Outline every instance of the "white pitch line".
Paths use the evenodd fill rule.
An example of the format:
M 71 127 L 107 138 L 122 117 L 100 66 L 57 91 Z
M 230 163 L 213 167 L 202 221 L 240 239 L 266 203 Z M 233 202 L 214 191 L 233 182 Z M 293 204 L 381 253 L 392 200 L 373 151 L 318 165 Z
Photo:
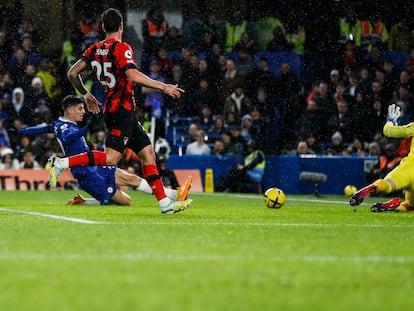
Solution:
M 57 215 L 49 214 L 44 213 L 27 211 L 21 210 L 17 210 L 5 208 L 0 208 L 0 212 L 1 211 L 13 213 L 18 213 L 22 214 L 31 215 L 49 218 L 61 220 L 78 223 L 87 224 L 105 224 L 105 222 L 101 222 L 84 219 L 78 218 L 69 217 Z
M 40 253 L 22 254 L 4 253 L 0 255 L 0 260 L 121 260 L 130 261 L 153 260 L 166 261 L 164 260 L 185 261 L 223 261 L 221 260 L 234 261 L 267 260 L 277 262 L 286 262 L 290 261 L 303 262 L 330 262 L 379 263 L 383 262 L 388 263 L 414 263 L 414 256 L 393 256 L 371 255 L 362 256 L 320 255 L 300 255 L 294 256 L 272 255 L 266 256 L 246 255 L 242 254 L 238 255 L 208 254 L 172 254 L 136 253 L 114 254 L 82 254 L 78 253 L 60 254 L 50 254 Z

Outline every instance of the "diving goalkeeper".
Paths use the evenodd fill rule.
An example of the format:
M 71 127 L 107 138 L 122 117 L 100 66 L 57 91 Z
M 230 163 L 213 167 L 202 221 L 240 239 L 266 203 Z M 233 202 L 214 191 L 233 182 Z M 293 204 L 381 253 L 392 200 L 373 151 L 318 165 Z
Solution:
M 398 211 L 403 212 L 414 211 L 414 140 L 411 140 L 410 151 L 407 156 L 402 159 L 399 165 L 386 175 L 383 179 L 379 179 L 367 186 L 361 189 L 351 196 L 350 201 L 351 206 L 359 205 L 368 195 L 380 193 L 387 194 L 392 193 L 396 191 L 405 190 L 405 198 L 403 203 L 397 196 L 386 202 L 381 202 L 373 204 L 370 209 L 374 212 Z M 386 137 L 395 138 L 405 138 L 414 136 L 414 122 L 403 126 L 398 126 L 397 121 L 400 115 L 400 107 L 393 104 L 388 107 L 388 115 L 386 124 L 384 125 L 383 132 Z

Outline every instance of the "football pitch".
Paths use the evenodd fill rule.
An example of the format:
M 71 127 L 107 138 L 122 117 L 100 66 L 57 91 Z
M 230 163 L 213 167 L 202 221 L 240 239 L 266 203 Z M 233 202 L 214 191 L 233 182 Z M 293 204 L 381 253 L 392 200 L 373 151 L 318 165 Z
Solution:
M 68 206 L 64 204 L 76 193 L 72 191 L 1 191 L 0 197 L 0 311 L 45 310 L 238 310 L 414 310 L 414 213 L 370 213 L 369 206 L 379 198 L 370 198 L 354 210 L 344 196 L 328 196 L 317 198 L 310 195 L 295 196 L 287 195 L 286 204 L 279 210 L 268 209 L 264 205 L 262 196 L 243 194 L 189 194 L 194 201 L 191 207 L 182 213 L 162 216 L 154 198 L 136 191 L 129 192 L 133 199 L 133 205 L 128 207 L 112 206 Z

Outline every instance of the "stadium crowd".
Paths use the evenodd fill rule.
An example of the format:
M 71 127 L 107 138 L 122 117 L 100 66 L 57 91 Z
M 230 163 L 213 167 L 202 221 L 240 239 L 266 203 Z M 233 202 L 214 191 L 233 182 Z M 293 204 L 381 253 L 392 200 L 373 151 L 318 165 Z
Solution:
M 187 20 L 180 28 L 169 24 L 161 7 L 156 6 L 149 10 L 142 24 L 143 50 L 139 54 L 141 69 L 153 79 L 179 85 L 186 91 L 179 99 L 168 98 L 151 89 L 136 86 L 137 113 L 144 126 L 149 127 L 151 115 L 157 118 L 156 136 L 166 147 L 156 147 L 156 151 L 175 150 L 169 135 L 173 127 L 186 128 L 180 142 L 184 153 L 199 154 L 243 154 L 247 142 L 252 140 L 267 154 L 383 155 L 386 145 L 392 143 L 401 157 L 407 151 L 399 141 L 389 141 L 383 137 L 382 128 L 386 120 L 388 104 L 396 103 L 401 109 L 400 125 L 412 121 L 414 117 L 414 29 L 410 20 L 403 18 L 396 24 L 385 24 L 378 14 L 362 14 L 350 6 L 337 21 L 340 32 L 336 38 L 334 65 L 313 79 L 310 87 L 292 70 L 289 62 L 283 62 L 278 69 L 279 75 L 275 76 L 269 68 L 271 53 L 256 57 L 261 52 L 278 53 L 290 52 L 302 58 L 308 53 L 304 45 L 307 34 L 299 17 L 295 25 L 285 25 L 282 17 L 266 16 L 253 22 L 245 20 L 237 9 L 225 20 L 218 20 L 212 13 L 204 19 Z M 79 18 L 69 39 L 65 41 L 59 58 L 41 54 L 38 49 L 40 36 L 29 20 L 22 20 L 14 32 L 4 23 L 0 26 L 0 168 L 43 168 L 52 154 L 62 155 L 60 148 L 52 133 L 36 137 L 16 135 L 19 128 L 50 122 L 61 114 L 60 103 L 63 97 L 75 92 L 66 78 L 66 71 L 80 56 L 86 47 L 102 38 L 98 17 L 88 17 L 89 22 Z M 92 149 L 104 149 L 105 127 L 101 117 L 97 116 L 88 136 L 88 141 Z M 104 93 L 91 72 L 83 77 L 88 89 L 102 102 Z M 407 55 L 402 68 L 398 68 L 392 59 L 383 56 L 383 51 L 402 51 Z M 162 107 L 162 116 L 154 114 L 158 107 Z

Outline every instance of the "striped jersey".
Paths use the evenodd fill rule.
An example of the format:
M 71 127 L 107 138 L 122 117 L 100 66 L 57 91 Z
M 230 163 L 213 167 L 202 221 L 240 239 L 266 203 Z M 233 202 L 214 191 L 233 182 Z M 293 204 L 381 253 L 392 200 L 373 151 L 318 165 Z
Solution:
M 103 86 L 105 91 L 106 97 L 104 104 L 104 113 L 113 113 L 120 110 L 124 110 L 131 111 L 135 110 L 135 103 L 133 87 L 133 83 L 126 77 L 125 70 L 132 68 L 137 68 L 132 49 L 129 44 L 111 38 L 100 41 L 93 44 L 84 52 L 82 59 L 90 65 L 95 73 L 97 78 Z

